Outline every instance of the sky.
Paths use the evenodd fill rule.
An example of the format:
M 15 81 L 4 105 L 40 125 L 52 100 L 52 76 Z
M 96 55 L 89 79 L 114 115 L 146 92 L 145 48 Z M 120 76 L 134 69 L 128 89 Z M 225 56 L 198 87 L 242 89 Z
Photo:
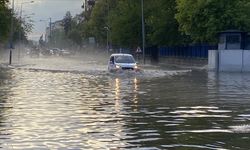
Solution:
M 28 3 L 32 1 L 32 0 L 15 0 L 15 10 L 16 12 L 20 12 L 21 4 L 22 2 L 22 16 L 28 16 L 30 15 L 32 20 L 34 20 L 34 27 L 33 32 L 28 35 L 28 38 L 32 40 L 36 40 L 37 41 L 42 34 L 45 34 L 45 28 L 49 26 L 49 18 L 51 18 L 52 22 L 63 19 L 67 11 L 70 11 L 72 15 L 73 16 L 82 12 L 83 10 L 81 7 L 83 3 L 83 0 L 33 0 L 35 2 L 31 3 Z M 31 15 L 29 14 L 34 14 L 35 15 Z

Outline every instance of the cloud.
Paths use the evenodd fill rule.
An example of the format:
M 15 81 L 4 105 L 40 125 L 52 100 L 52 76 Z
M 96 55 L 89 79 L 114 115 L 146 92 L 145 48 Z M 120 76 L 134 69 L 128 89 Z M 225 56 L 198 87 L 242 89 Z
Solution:
M 83 0 L 34 0 L 34 3 L 30 4 L 23 5 L 23 12 L 27 14 L 35 13 L 35 15 L 31 18 L 35 21 L 34 23 L 34 27 L 33 34 L 32 32 L 30 36 L 29 34 L 29 38 L 36 38 L 41 36 L 41 34 L 38 35 L 37 33 L 42 33 L 42 35 L 45 31 L 46 25 L 46 23 L 48 27 L 49 22 L 48 17 L 52 19 L 52 22 L 63 19 L 67 11 L 70 11 L 73 16 L 76 14 L 77 14 L 81 13 L 82 9 L 81 6 L 83 2 Z M 41 22 L 38 20 L 48 20 L 47 22 Z M 30 0 L 23 0 L 23 2 L 26 1 L 26 2 Z M 19 0 L 19 4 L 21 1 L 22 0 Z

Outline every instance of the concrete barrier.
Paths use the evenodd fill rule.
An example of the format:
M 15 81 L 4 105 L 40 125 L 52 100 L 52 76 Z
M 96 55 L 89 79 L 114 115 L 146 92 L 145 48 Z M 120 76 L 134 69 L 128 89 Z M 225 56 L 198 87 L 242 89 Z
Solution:
M 219 71 L 224 72 L 222 71 L 231 72 L 241 72 L 243 67 L 243 50 L 219 50 Z
M 208 53 L 208 70 L 211 71 L 218 71 L 218 50 L 209 50 Z
M 243 66 L 242 71 L 245 72 L 250 72 L 250 50 L 244 50 L 243 53 Z

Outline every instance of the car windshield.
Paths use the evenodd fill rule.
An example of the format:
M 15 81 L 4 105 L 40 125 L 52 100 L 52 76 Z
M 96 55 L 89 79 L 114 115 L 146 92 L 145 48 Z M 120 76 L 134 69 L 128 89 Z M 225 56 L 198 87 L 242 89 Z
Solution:
M 118 63 L 135 63 L 135 61 L 133 57 L 131 56 L 116 56 L 115 58 L 115 62 Z

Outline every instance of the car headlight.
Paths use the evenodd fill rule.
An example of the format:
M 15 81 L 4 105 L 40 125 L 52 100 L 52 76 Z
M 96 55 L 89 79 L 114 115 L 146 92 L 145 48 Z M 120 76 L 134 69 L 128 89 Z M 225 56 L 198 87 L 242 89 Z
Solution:
M 138 69 L 138 66 L 136 65 L 135 64 L 134 69 Z
M 116 64 L 116 69 L 120 69 L 121 67 L 117 65 Z

